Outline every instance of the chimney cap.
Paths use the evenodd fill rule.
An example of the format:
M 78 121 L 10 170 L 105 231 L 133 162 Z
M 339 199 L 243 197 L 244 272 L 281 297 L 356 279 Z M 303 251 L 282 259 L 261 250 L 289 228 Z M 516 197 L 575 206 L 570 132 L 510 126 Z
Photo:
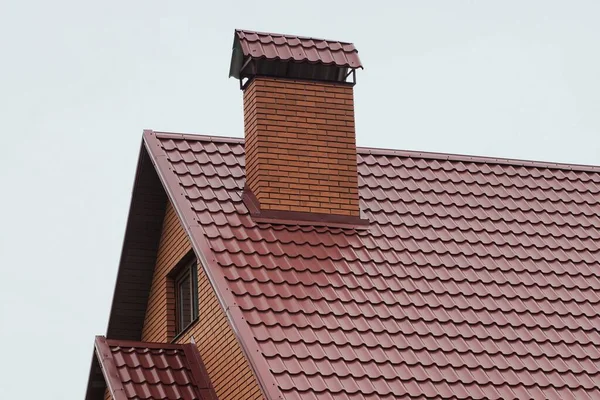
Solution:
M 354 44 L 347 42 L 334 41 L 300 36 L 259 32 L 237 29 L 234 33 L 233 51 L 230 67 L 230 77 L 241 79 L 259 75 L 264 76 L 289 77 L 298 79 L 322 80 L 344 82 L 349 74 L 348 70 L 353 71 L 363 67 Z

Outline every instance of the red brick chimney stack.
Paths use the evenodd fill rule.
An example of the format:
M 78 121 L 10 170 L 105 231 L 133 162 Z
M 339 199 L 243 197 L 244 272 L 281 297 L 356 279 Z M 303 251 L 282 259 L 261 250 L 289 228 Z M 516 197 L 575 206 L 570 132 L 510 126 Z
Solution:
M 246 184 L 244 200 L 254 218 L 271 220 L 329 224 L 358 225 L 366 223 L 360 217 L 353 95 L 355 70 L 362 67 L 356 50 L 352 44 L 284 35 L 270 34 L 236 30 L 230 75 L 239 78 L 244 94 L 245 153 L 246 161 Z

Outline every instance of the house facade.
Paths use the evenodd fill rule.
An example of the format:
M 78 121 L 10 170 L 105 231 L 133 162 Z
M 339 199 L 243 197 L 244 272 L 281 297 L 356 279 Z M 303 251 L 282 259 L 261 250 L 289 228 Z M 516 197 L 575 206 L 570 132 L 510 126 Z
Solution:
M 239 79 L 244 98 L 244 139 L 144 131 L 107 335 L 96 337 L 86 399 L 371 399 L 598 398 L 600 394 L 600 267 L 600 168 L 596 167 L 356 147 L 353 87 L 362 64 L 352 43 L 237 30 L 234 35 L 230 75 Z

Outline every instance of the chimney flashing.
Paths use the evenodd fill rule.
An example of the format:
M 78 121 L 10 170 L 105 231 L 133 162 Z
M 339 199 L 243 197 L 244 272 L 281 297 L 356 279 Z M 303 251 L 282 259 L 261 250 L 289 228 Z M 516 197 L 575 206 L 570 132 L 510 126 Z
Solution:
M 362 230 L 367 230 L 370 222 L 367 218 L 346 215 L 336 215 L 312 212 L 305 212 L 278 210 L 261 210 L 259 201 L 249 188 L 245 187 L 242 193 L 242 200 L 254 222 L 261 223 L 307 226 L 320 226 L 334 228 Z
M 286 77 L 275 77 L 280 81 L 289 81 L 291 82 L 304 80 L 312 82 L 321 83 L 335 83 L 336 85 L 343 86 L 353 87 L 357 84 L 355 78 L 351 81 L 337 82 L 324 79 L 312 79 L 308 80 L 300 78 Z M 266 78 L 274 78 L 274 76 L 257 74 L 246 78 L 248 79 L 244 81 L 240 80 L 240 89 L 245 90 L 255 79 Z

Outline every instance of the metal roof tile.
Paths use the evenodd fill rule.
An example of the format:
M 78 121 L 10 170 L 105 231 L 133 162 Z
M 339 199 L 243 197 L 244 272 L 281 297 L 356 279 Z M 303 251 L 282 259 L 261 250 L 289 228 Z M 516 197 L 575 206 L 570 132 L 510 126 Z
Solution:
M 203 365 L 198 365 L 197 360 L 201 360 L 197 349 L 194 345 L 175 345 L 155 343 L 109 340 L 99 336 L 95 343 L 95 354 L 102 368 L 105 377 L 109 382 L 108 387 L 114 390 L 122 388 L 127 397 L 133 399 L 170 399 L 199 400 L 206 399 L 217 400 Z M 197 359 L 192 362 L 187 358 L 192 357 Z
M 297 62 L 303 62 L 307 61 L 313 63 L 331 64 L 343 67 L 363 68 L 354 44 L 288 35 L 240 30 L 236 30 L 235 34 L 242 50 L 244 57 L 263 58 L 271 60 L 291 60 Z
M 359 151 L 360 194 L 363 211 L 372 221 L 369 230 L 359 232 L 319 228 L 254 224 L 238 197 L 244 181 L 243 142 L 188 136 L 182 141 L 156 134 L 174 168 L 170 172 L 176 178 L 210 241 L 215 257 L 263 355 L 267 358 L 276 382 L 287 398 L 375 399 L 440 397 L 507 398 L 596 398 L 600 393 L 598 385 L 600 357 L 600 315 L 596 310 L 600 300 L 600 277 L 597 253 L 600 248 L 599 170 L 570 171 L 554 166 L 538 164 L 522 166 L 515 162 L 428 155 L 420 153 Z M 342 55 L 335 45 L 323 41 L 248 33 L 242 33 L 250 48 L 280 56 L 282 46 L 293 55 L 297 46 L 303 57 Z

